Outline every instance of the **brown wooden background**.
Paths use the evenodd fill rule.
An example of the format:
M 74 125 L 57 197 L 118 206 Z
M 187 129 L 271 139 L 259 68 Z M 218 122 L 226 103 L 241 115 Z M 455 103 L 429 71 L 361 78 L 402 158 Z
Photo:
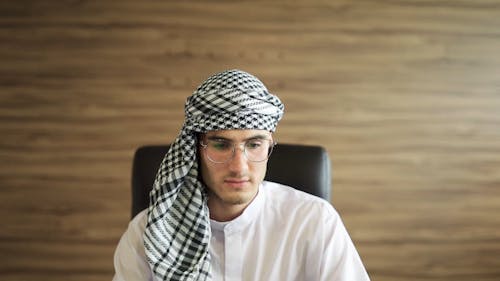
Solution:
M 229 68 L 239 68 L 258 75 L 286 104 L 286 113 L 277 133 L 279 141 L 324 145 L 331 154 L 333 166 L 333 203 L 339 211 L 374 281 L 419 280 L 500 280 L 500 1 L 488 0 L 464 1 L 397 0 L 349 1 L 345 0 L 247 1 L 25 1 L 0 1 L 0 280 L 110 280 L 113 273 L 112 256 L 117 242 L 129 221 L 131 160 L 136 146 L 170 142 L 181 127 L 184 100 L 207 75 Z

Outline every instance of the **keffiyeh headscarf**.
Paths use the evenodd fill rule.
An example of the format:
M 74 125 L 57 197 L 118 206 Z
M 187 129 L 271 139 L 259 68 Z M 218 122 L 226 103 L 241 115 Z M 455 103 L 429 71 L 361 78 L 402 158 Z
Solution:
M 185 106 L 185 121 L 181 131 L 160 165 L 150 196 L 147 223 L 144 235 L 144 242 L 147 258 L 154 275 L 161 280 L 211 280 L 209 245 L 211 232 L 205 187 L 198 177 L 197 146 L 197 134 L 215 130 L 244 129 L 258 129 L 274 131 L 283 114 L 284 107 L 280 100 L 269 92 L 262 82 L 250 74 L 239 70 L 230 70 L 213 75 L 200 85 L 187 100 Z

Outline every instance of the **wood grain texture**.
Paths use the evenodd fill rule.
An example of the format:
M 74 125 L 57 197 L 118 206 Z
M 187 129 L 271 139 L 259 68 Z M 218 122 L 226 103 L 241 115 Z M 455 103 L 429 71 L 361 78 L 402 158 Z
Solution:
M 341 214 L 373 280 L 500 281 L 500 28 L 500 2 L 492 0 L 462 1 L 394 0 L 372 1 L 322 0 L 268 1 L 44 1 L 0 1 L 0 217 L 0 280 L 110 280 L 113 273 L 112 256 L 116 245 L 129 220 L 131 159 L 135 148 L 141 145 L 171 142 L 182 125 L 184 100 L 210 74 L 228 68 L 239 68 L 258 75 L 286 104 L 286 114 L 277 131 L 278 141 L 322 145 L 331 153 L 333 173 L 333 203 Z

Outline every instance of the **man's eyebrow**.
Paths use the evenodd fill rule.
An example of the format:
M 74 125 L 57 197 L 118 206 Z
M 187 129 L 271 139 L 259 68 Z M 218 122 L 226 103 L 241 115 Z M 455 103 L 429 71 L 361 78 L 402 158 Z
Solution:
M 268 135 L 260 134 L 253 136 L 246 139 L 245 140 L 245 141 L 250 140 L 262 140 L 271 139 L 272 137 Z
M 206 138 L 209 140 L 225 141 L 229 141 L 228 142 L 232 140 L 229 139 L 221 136 L 215 135 L 211 135 L 213 136 L 207 136 Z
M 245 139 L 242 141 L 255 140 L 262 140 L 271 139 L 271 137 L 267 135 L 262 134 L 259 134 L 252 136 Z M 210 140 L 214 140 L 223 141 L 232 142 L 234 141 L 230 139 L 222 136 L 217 135 L 213 135 L 211 136 L 207 136 L 207 139 Z

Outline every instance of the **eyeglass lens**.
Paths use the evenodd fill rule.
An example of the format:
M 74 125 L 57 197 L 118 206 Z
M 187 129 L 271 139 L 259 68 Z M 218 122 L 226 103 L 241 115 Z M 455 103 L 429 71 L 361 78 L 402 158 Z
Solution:
M 226 140 L 208 140 L 206 145 L 204 146 L 207 157 L 212 161 L 216 163 L 225 163 L 229 161 L 233 158 L 235 151 L 236 144 Z M 253 139 L 247 141 L 243 143 L 243 150 L 246 157 L 249 161 L 255 162 L 259 162 L 264 161 L 268 158 L 272 151 L 273 143 L 270 139 Z M 241 144 L 237 147 L 240 148 Z

